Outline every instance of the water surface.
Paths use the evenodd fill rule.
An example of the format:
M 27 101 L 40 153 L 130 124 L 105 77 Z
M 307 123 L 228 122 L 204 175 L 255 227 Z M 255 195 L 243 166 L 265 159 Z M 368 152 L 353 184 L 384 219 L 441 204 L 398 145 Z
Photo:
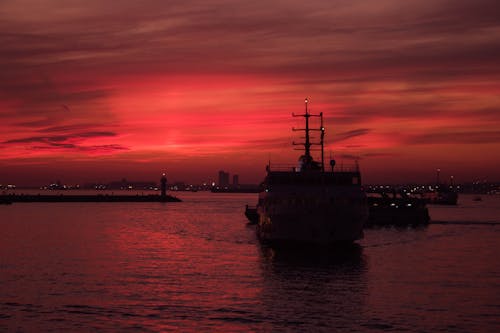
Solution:
M 425 228 L 383 228 L 366 230 L 364 239 L 351 248 L 332 251 L 282 250 L 261 246 L 256 239 L 254 228 L 247 225 L 243 212 L 245 203 L 254 204 L 256 194 L 216 194 L 199 192 L 195 193 L 179 193 L 183 203 L 18 203 L 0 207 L 0 329 L 7 332 L 114 331 L 156 332 L 161 331 L 270 331 L 317 331 L 496 332 L 500 330 L 500 250 L 500 196 L 483 196 L 483 201 L 473 201 L 471 196 L 462 196 L 456 207 L 430 206 L 431 219 L 440 222 Z

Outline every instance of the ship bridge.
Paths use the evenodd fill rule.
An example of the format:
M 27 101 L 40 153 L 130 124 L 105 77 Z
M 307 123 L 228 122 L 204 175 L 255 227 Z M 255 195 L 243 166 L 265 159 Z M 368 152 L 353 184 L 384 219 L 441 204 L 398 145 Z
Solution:
M 353 170 L 349 171 L 327 172 L 303 171 L 298 172 L 296 171 L 273 171 L 269 170 L 264 182 L 267 185 L 309 185 L 313 186 L 324 185 L 355 185 L 360 186 L 361 182 L 361 178 L 359 170 Z

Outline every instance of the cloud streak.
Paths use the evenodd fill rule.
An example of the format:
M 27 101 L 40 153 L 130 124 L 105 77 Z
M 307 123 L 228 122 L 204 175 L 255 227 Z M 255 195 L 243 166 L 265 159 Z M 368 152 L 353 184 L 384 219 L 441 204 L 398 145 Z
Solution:
M 127 147 L 117 144 L 93 145 L 85 145 L 84 143 L 85 139 L 100 139 L 104 137 L 115 137 L 117 133 L 109 132 L 82 132 L 79 133 L 63 135 L 39 136 L 20 138 L 8 140 L 1 143 L 0 145 L 7 146 L 22 146 L 29 149 L 37 151 L 44 150 L 52 152 L 60 150 L 65 151 L 81 152 L 108 153 L 129 150 Z
M 351 138 L 360 136 L 368 134 L 371 130 L 366 128 L 360 128 L 362 129 L 358 129 L 345 132 L 341 133 L 335 135 L 333 140 L 336 142 L 339 142 L 347 140 Z

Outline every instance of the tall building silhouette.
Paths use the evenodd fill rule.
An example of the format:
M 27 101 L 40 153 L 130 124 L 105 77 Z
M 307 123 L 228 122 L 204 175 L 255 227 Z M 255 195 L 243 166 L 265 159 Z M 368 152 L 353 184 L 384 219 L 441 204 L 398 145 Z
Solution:
M 218 185 L 222 187 L 226 187 L 229 186 L 229 173 L 221 170 L 220 172 L 219 170 L 219 178 Z

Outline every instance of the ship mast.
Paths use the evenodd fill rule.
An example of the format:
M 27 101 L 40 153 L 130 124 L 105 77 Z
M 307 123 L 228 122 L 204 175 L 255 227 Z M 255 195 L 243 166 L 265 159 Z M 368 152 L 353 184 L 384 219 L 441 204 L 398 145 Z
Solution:
M 310 145 L 309 126 L 309 119 L 311 115 L 308 112 L 308 98 L 306 98 L 305 101 L 305 114 L 303 115 L 305 118 L 306 125 L 305 132 L 305 141 L 304 145 L 305 149 L 305 154 L 308 159 L 310 158 L 312 159 L 311 155 L 310 154 L 310 149 L 311 143 Z
M 323 124 L 323 113 L 317 114 L 317 115 L 309 113 L 308 106 L 309 99 L 307 97 L 305 100 L 305 113 L 297 115 L 292 114 L 293 117 L 305 117 L 305 128 L 299 129 L 293 128 L 292 131 L 305 131 L 305 142 L 301 143 L 297 143 L 293 142 L 293 145 L 304 145 L 304 155 L 300 157 L 304 164 L 304 169 L 321 169 L 324 173 L 324 134 L 325 130 Z M 318 166 L 316 162 L 314 162 L 311 153 L 311 145 L 321 145 L 321 166 Z M 309 127 L 309 117 L 320 117 L 321 125 L 319 129 Z M 319 143 L 311 143 L 310 136 L 310 131 L 321 131 L 321 138 Z
M 320 126 L 321 136 L 320 142 L 321 148 L 321 164 L 322 172 L 326 171 L 325 170 L 324 165 L 324 141 L 325 129 L 323 123 L 323 114 L 324 113 L 320 112 L 320 118 L 321 122 Z

